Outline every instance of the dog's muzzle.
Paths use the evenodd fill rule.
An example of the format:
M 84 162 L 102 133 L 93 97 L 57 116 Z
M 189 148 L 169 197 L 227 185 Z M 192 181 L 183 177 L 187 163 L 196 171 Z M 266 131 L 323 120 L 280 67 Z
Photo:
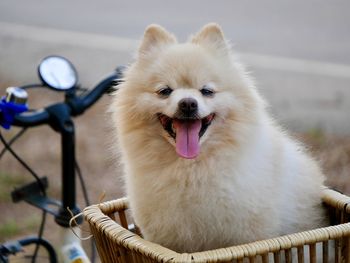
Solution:
M 163 127 L 171 137 L 175 140 L 176 147 L 176 151 L 182 158 L 192 159 L 198 156 L 200 147 L 199 144 L 200 139 L 205 133 L 207 129 L 211 124 L 216 114 L 212 113 L 201 119 L 198 115 L 198 107 L 197 102 L 193 99 L 184 99 L 179 102 L 178 109 L 173 118 L 163 114 L 159 113 L 158 118 Z

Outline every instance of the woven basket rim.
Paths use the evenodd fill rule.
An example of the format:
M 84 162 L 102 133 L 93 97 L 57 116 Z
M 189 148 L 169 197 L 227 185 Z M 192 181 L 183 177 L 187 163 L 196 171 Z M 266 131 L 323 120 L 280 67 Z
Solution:
M 151 258 L 162 262 L 173 261 L 180 261 L 204 259 L 228 260 L 237 259 L 270 253 L 292 248 L 326 241 L 330 239 L 337 239 L 346 236 L 350 236 L 350 223 L 347 223 L 331 226 L 285 235 L 277 237 L 234 246 L 201 252 L 189 253 L 179 253 L 144 239 L 121 226 L 107 215 L 123 210 L 128 209 L 128 198 L 122 198 L 87 207 L 83 211 L 85 219 L 96 228 L 118 244 L 138 253 L 145 255 Z M 350 197 L 333 190 L 327 188 L 323 190 L 323 202 L 331 206 L 349 213 L 350 211 Z

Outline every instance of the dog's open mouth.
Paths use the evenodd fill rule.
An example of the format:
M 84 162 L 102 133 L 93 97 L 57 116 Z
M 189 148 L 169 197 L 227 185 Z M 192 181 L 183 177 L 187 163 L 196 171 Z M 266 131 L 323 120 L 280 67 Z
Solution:
M 177 153 L 182 157 L 190 159 L 195 158 L 199 153 L 199 140 L 204 134 L 214 118 L 215 114 L 213 113 L 201 119 L 195 118 L 187 118 L 183 119 L 171 118 L 163 114 L 158 113 L 158 118 L 163 127 L 174 140 L 175 140 Z

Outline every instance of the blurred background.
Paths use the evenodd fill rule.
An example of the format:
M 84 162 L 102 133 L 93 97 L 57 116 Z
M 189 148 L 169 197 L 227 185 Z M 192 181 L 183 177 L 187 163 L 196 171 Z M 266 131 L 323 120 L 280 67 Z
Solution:
M 221 25 L 227 38 L 231 40 L 235 51 L 254 77 L 260 91 L 270 104 L 270 111 L 280 123 L 296 137 L 305 143 L 315 157 L 321 161 L 330 186 L 350 194 L 349 176 L 350 168 L 350 96 L 350 2 L 345 0 L 275 1 L 271 0 L 223 1 L 163 1 L 159 0 L 145 1 L 115 1 L 103 0 L 97 1 L 75 0 L 48 1 L 34 0 L 27 1 L 13 0 L 1 0 L 0 5 L 0 93 L 4 94 L 6 87 L 38 82 L 37 66 L 41 59 L 52 54 L 64 56 L 71 60 L 78 70 L 80 83 L 85 87 L 90 88 L 119 65 L 124 65 L 132 62 L 135 50 L 146 26 L 152 23 L 158 23 L 176 35 L 180 41 L 184 41 L 208 22 L 216 22 Z M 105 200 L 118 198 L 123 195 L 119 164 L 111 150 L 109 119 L 106 109 L 111 98 L 107 96 L 77 120 L 77 157 L 88 186 L 92 202 L 97 204 L 102 193 L 106 193 Z M 13 188 L 32 179 L 25 171 L 9 154 L 5 154 L 0 163 L 0 241 L 37 229 L 41 214 L 26 205 L 19 204 L 14 207 L 11 202 L 10 193 Z M 46 127 L 30 129 L 13 147 L 40 175 L 48 175 L 50 182 L 50 194 L 59 198 L 60 180 L 60 143 L 58 135 Z M 52 91 L 41 89 L 30 93 L 29 103 L 31 108 L 39 108 L 61 99 L 62 95 Z M 18 130 L 14 129 L 10 131 L 1 131 L 6 138 L 11 138 Z M 13 218 L 21 219 L 15 222 Z

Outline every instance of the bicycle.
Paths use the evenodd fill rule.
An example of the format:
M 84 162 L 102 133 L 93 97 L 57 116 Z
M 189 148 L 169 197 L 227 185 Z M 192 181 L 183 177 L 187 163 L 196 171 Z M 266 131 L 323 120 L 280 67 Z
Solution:
M 5 147 L 0 154 L 0 159 L 5 151 L 9 151 L 29 172 L 35 179 L 35 181 L 14 190 L 11 194 L 14 202 L 24 201 L 38 208 L 44 212 L 38 235 L 0 244 L 0 262 L 9 262 L 9 256 L 20 252 L 25 245 L 36 244 L 35 250 L 32 256 L 32 262 L 36 261 L 39 247 L 44 247 L 48 254 L 50 262 L 58 262 L 58 258 L 65 263 L 91 262 L 90 261 L 81 245 L 80 239 L 74 234 L 79 232 L 78 225 L 82 223 L 82 217 L 77 217 L 74 233 L 70 228 L 70 221 L 73 215 L 78 215 L 80 210 L 76 202 L 76 175 L 78 175 L 81 183 L 86 203 L 89 204 L 86 188 L 78 165 L 76 161 L 75 146 L 75 127 L 73 118 L 81 115 L 105 94 L 115 91 L 122 78 L 123 67 L 119 67 L 110 75 L 101 81 L 92 90 L 85 90 L 80 87 L 76 70 L 71 62 L 61 56 L 48 56 L 41 61 L 38 68 L 39 77 L 42 83 L 8 88 L 6 96 L 1 99 L 0 106 L 0 123 L 3 128 L 10 129 L 12 125 L 24 128 L 8 142 L 3 137 L 0 131 L 0 138 Z M 62 161 L 62 168 L 61 201 L 47 197 L 46 190 L 48 183 L 47 177 L 40 178 L 13 150 L 11 146 L 24 132 L 28 128 L 40 125 L 48 125 L 61 135 Z M 26 100 L 28 96 L 26 90 L 38 87 L 47 87 L 60 92 L 64 92 L 65 100 L 48 106 L 40 110 L 28 111 Z M 53 215 L 56 223 L 60 228 L 62 244 L 57 251 L 49 242 L 42 237 L 47 213 Z M 83 89 L 82 94 L 76 94 Z M 95 257 L 94 252 L 91 258 Z

